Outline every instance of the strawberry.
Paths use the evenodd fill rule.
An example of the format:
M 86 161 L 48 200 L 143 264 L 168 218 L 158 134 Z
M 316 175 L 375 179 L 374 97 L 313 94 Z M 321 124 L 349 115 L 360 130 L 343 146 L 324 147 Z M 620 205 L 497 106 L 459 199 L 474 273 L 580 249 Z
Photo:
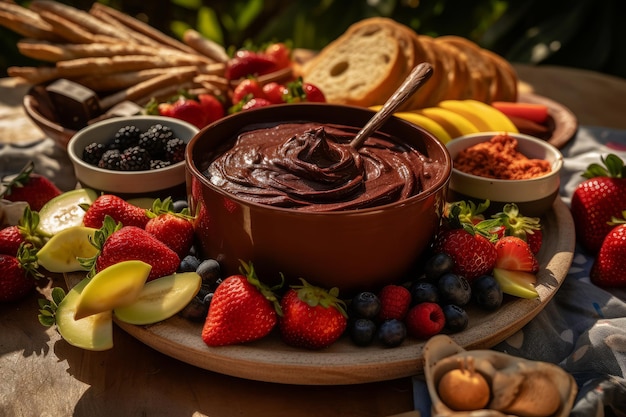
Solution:
M 225 111 L 224 106 L 222 102 L 219 98 L 214 95 L 210 94 L 198 94 L 198 100 L 205 113 L 206 119 L 206 124 L 209 124 L 225 116 Z
M 618 217 L 626 206 L 626 168 L 622 160 L 617 155 L 611 154 L 602 159 L 604 166 L 592 163 L 582 175 L 586 179 L 577 186 L 572 195 L 571 202 L 571 211 L 576 231 L 576 237 L 581 246 L 594 255 L 598 252 L 606 235 L 611 231 L 614 226 L 608 224 L 613 217 Z
M 442 331 L 445 325 L 445 316 L 442 308 L 439 304 L 431 302 L 422 302 L 412 307 L 409 311 L 405 319 L 405 323 L 407 328 L 407 333 L 411 336 L 420 339 L 426 339 L 439 333 Z
M 484 236 L 474 231 L 463 228 L 445 230 L 436 238 L 434 249 L 437 253 L 442 252 L 447 254 L 453 258 L 454 262 L 453 272 L 465 277 L 470 283 L 479 276 L 489 273 L 494 267 L 496 260 L 496 250 L 493 244 Z
M 254 98 L 265 98 L 265 94 L 262 85 L 256 79 L 252 78 L 247 78 L 242 81 L 234 88 L 231 100 L 233 104 L 237 104 L 243 102 L 244 104 Z
M 623 260 L 626 259 L 626 220 L 623 219 L 613 218 L 611 222 L 613 227 L 604 239 L 590 271 L 590 279 L 596 285 L 606 287 L 626 287 L 626 271 L 623 265 Z M 621 213 L 626 219 L 626 210 Z
M 279 319 L 280 334 L 284 342 L 290 346 L 309 349 L 321 349 L 329 346 L 337 340 L 343 333 L 347 326 L 347 316 L 344 302 L 338 298 L 338 288 L 328 290 L 312 285 L 301 279 L 302 285 L 292 287 L 286 292 L 281 300 L 282 315 Z
M 84 226 L 90 227 L 98 229 L 102 227 L 105 217 L 110 215 L 116 222 L 120 222 L 125 226 L 136 226 L 144 229 L 149 219 L 144 209 L 134 205 L 117 196 L 110 194 L 102 194 L 90 205 L 81 205 L 82 208 L 86 210 L 83 220 Z
M 32 291 L 36 285 L 36 280 L 42 276 L 37 270 L 36 255 L 36 249 L 32 248 L 27 245 L 21 245 L 16 256 L 4 254 L 0 254 L 0 302 L 7 302 L 19 300 Z
M 268 106 L 272 104 L 270 101 L 264 98 L 257 97 L 250 100 L 244 104 L 241 108 L 242 111 Z
M 92 275 L 114 264 L 128 260 L 139 260 L 150 264 L 152 268 L 148 277 L 148 281 L 176 272 L 180 263 L 180 258 L 172 249 L 142 228 L 135 226 L 124 226 L 120 223 L 116 223 L 112 217 L 106 216 L 102 227 L 95 232 L 92 244 L 98 249 L 98 253 L 92 258 L 83 260 L 83 265 L 89 270 Z
M 509 236 L 516 236 L 526 241 L 534 254 L 538 253 L 542 245 L 543 237 L 541 229 L 540 219 L 535 217 L 526 217 L 521 214 L 517 205 L 513 203 L 505 205 L 501 212 L 494 214 L 492 217 L 500 220 L 504 229 L 504 235 Z
M 502 269 L 528 272 L 533 273 L 537 273 L 539 269 L 539 265 L 538 261 L 527 242 L 522 239 L 515 236 L 506 236 L 495 242 L 495 247 L 497 255 L 496 260 L 495 267 Z
M 319 102 L 323 103 L 326 102 L 326 98 L 320 88 L 310 83 L 303 83 L 303 89 L 305 93 L 306 101 L 309 102 Z
M 378 295 L 381 304 L 381 308 L 377 318 L 381 321 L 391 319 L 403 320 L 409 309 L 411 302 L 411 294 L 409 290 L 403 286 L 390 284 L 383 287 L 380 291 Z
M 270 82 L 262 86 L 263 93 L 265 98 L 273 104 L 281 104 L 286 102 L 286 95 L 288 94 L 288 90 L 286 86 L 277 82 Z
M 25 243 L 37 249 L 41 248 L 44 244 L 44 237 L 37 232 L 37 227 L 39 223 L 39 217 L 38 213 L 32 211 L 26 206 L 18 225 L 9 226 L 0 230 L 0 254 L 7 254 L 13 256 L 17 256 L 18 250 L 21 244 Z
M 235 56 L 228 61 L 225 70 L 225 77 L 229 80 L 237 80 L 249 76 L 256 76 L 266 74 L 274 71 L 278 69 L 275 61 L 270 57 L 248 50 L 241 50 L 236 52 Z
M 188 254 L 194 239 L 194 230 L 192 222 L 194 217 L 190 215 L 187 207 L 180 212 L 175 212 L 172 199 L 169 197 L 164 200 L 156 199 L 153 204 L 152 208 L 146 212 L 149 219 L 145 227 L 146 231 L 151 234 L 171 248 L 181 259 Z
M 286 44 L 281 42 L 276 42 L 268 45 L 263 52 L 263 56 L 275 62 L 275 70 L 286 68 L 291 65 L 291 51 L 290 47 Z
M 31 160 L 11 181 L 2 181 L 4 189 L 0 194 L 0 198 L 15 202 L 20 201 L 24 201 L 28 203 L 32 211 L 38 211 L 51 199 L 61 194 L 61 190 L 51 181 L 46 177 L 33 172 L 34 168 L 34 164 Z
M 242 263 L 243 267 L 242 274 L 229 276 L 221 282 L 214 293 L 202 331 L 202 339 L 209 346 L 222 346 L 248 342 L 260 339 L 269 334 L 276 325 L 280 311 L 280 305 L 273 291 L 261 282 L 256 275 L 252 265 Z
M 203 106 L 197 101 L 193 99 L 185 97 L 181 95 L 177 100 L 172 103 L 162 103 L 158 105 L 158 110 L 160 115 L 174 118 L 185 121 L 195 126 L 200 129 L 208 124 L 208 116 Z
M 309 83 L 303 82 L 302 77 L 301 77 L 287 84 L 288 93 L 285 99 L 288 102 L 326 102 L 325 96 L 317 86 Z

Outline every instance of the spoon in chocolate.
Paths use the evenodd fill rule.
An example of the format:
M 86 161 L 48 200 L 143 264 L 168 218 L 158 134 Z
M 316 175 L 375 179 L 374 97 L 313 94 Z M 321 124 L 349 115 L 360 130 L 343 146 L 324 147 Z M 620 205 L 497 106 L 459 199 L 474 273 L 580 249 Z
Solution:
M 433 71 L 432 67 L 429 63 L 425 62 L 415 67 L 400 86 L 357 134 L 350 143 L 352 147 L 358 149 L 370 135 L 382 126 L 393 114 L 398 107 L 402 104 L 429 79 Z

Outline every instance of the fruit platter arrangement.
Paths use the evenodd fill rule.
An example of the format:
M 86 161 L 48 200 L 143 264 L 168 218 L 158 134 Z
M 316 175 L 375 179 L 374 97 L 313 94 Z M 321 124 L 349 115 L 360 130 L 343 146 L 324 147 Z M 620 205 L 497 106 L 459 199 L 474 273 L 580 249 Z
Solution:
M 462 135 L 485 131 L 510 130 L 544 138 L 560 148 L 572 137 L 577 128 L 576 118 L 567 108 L 546 98 L 518 91 L 519 81 L 511 64 L 499 56 L 464 38 L 453 36 L 432 37 L 420 34 L 390 19 L 378 18 L 366 19 L 353 25 L 340 37 L 319 52 L 292 49 L 289 42 L 275 42 L 260 46 L 245 45 L 233 52 L 189 28 L 181 40 L 172 38 L 144 23 L 99 3 L 85 11 L 50 0 L 36 0 L 27 8 L 8 3 L 0 3 L 0 24 L 24 36 L 17 47 L 23 55 L 43 62 L 41 66 L 15 66 L 8 69 L 8 74 L 34 85 L 23 101 L 27 114 L 63 148 L 76 130 L 102 118 L 141 113 L 159 114 L 182 118 L 200 128 L 231 113 L 276 103 L 305 101 L 347 104 L 376 108 L 385 101 L 413 67 L 423 62 L 430 62 L 435 69 L 433 78 L 398 111 L 397 115 L 421 126 L 444 141 Z M 375 58 L 364 61 L 363 51 L 373 52 Z M 71 112 L 56 112 L 58 107 L 71 108 Z
M 1 301 L 16 300 L 43 286 L 39 320 L 46 326 L 54 325 L 66 342 L 81 349 L 114 350 L 113 323 L 152 348 L 198 367 L 239 377 L 272 382 L 315 385 L 350 384 L 393 379 L 430 371 L 426 347 L 429 341 L 445 334 L 462 349 L 488 349 L 518 331 L 543 309 L 562 285 L 572 260 L 577 230 L 594 240 L 602 265 L 594 266 L 591 279 L 600 286 L 610 282 L 611 259 L 617 256 L 601 243 L 619 229 L 585 224 L 588 199 L 582 193 L 571 201 L 575 219 L 560 198 L 540 217 L 527 216 L 514 202 L 494 211 L 489 201 L 437 201 L 439 221 L 430 243 L 409 274 L 394 283 L 359 289 L 321 286 L 304 277 L 268 277 L 249 259 L 240 259 L 239 271 L 225 273 L 220 257 L 206 257 L 197 241 L 212 219 L 190 200 L 167 197 L 132 199 L 84 187 L 63 193 L 50 180 L 35 174 L 31 164 L 11 179 L 3 179 L 0 241 Z M 422 129 L 444 144 L 464 135 L 480 132 L 524 132 L 561 146 L 575 134 L 576 120 L 566 109 L 544 98 L 518 93 L 518 78 L 509 62 L 460 37 L 427 37 L 388 19 L 374 18 L 358 22 L 321 51 L 296 51 L 281 41 L 252 50 L 243 48 L 232 53 L 190 29 L 180 42 L 97 2 L 86 12 L 49 0 L 34 0 L 28 8 L 0 2 L 0 23 L 25 37 L 17 44 L 23 54 L 48 63 L 39 67 L 11 67 L 8 74 L 34 85 L 24 104 L 29 115 L 48 132 L 60 133 L 58 144 L 64 148 L 75 133 L 96 121 L 121 115 L 154 114 L 183 120 L 204 129 L 231 115 L 269 106 L 319 102 L 379 110 L 411 70 L 424 61 L 433 64 L 433 77 L 394 114 Z M 594 169 L 592 174 L 606 176 L 624 166 L 610 156 L 607 170 Z M 51 287 L 39 284 L 55 274 L 63 275 L 64 285 Z M 124 126 L 117 137 L 128 136 L 133 126 Z

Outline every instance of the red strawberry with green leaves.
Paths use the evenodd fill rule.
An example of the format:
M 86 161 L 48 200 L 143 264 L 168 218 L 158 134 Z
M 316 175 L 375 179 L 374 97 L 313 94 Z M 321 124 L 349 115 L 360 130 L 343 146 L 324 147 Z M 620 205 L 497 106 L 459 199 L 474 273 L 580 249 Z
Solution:
M 378 317 L 379 321 L 391 319 L 403 320 L 408 312 L 411 302 L 411 293 L 407 288 L 399 285 L 390 284 L 383 287 L 378 294 L 378 297 L 380 301 L 381 307 Z
M 120 222 L 125 226 L 134 226 L 144 228 L 149 219 L 146 213 L 146 209 L 134 205 L 115 195 L 109 194 L 104 194 L 95 199 L 91 205 L 80 205 L 86 211 L 83 220 L 84 226 L 98 229 L 102 227 L 105 217 L 110 215 L 116 222 Z
M 524 216 L 520 211 L 518 206 L 515 203 L 505 204 L 502 211 L 492 216 L 492 217 L 500 220 L 504 228 L 504 236 L 516 236 L 526 241 L 529 245 L 533 253 L 537 254 L 542 246 L 543 238 L 541 227 L 540 218 Z
M 225 110 L 223 102 L 217 96 L 210 94 L 199 94 L 197 98 L 201 105 L 205 113 L 206 117 L 206 124 L 209 124 L 225 116 Z
M 37 231 L 37 227 L 39 223 L 39 216 L 37 212 L 33 212 L 28 206 L 26 206 L 18 225 L 9 226 L 0 230 L 0 254 L 7 254 L 13 256 L 17 256 L 18 250 L 22 243 L 28 244 L 37 249 L 41 248 L 45 242 L 43 237 Z
M 171 197 L 168 197 L 164 200 L 156 199 L 153 204 L 152 208 L 146 212 L 149 219 L 145 226 L 145 230 L 154 236 L 173 250 L 181 259 L 188 254 L 191 247 L 194 241 L 194 232 L 193 223 L 194 217 L 189 214 L 187 207 L 180 212 L 176 212 Z
M 19 249 L 16 256 L 4 254 L 0 254 L 0 302 L 7 302 L 16 301 L 24 297 L 32 291 L 36 285 L 36 279 L 43 277 L 37 270 L 37 265 L 36 250 L 28 245 L 22 244 Z
M 535 273 L 539 272 L 539 264 L 537 259 L 531 249 L 529 244 L 524 240 L 515 236 L 506 236 L 495 242 L 496 258 L 495 267 L 502 269 Z
M 27 202 L 33 211 L 38 211 L 51 199 L 61 194 L 61 190 L 50 180 L 44 176 L 34 172 L 34 164 L 31 160 L 13 179 L 6 181 L 2 180 L 3 189 L 0 198 L 15 202 L 19 201 L 23 201 Z
M 287 84 L 287 88 L 288 92 L 284 100 L 291 103 L 300 102 L 326 102 L 326 99 L 323 93 L 318 87 L 313 84 L 304 82 L 301 77 Z
M 610 154 L 605 158 L 601 158 L 604 166 L 595 163 L 590 165 L 582 175 L 586 179 L 575 188 L 571 200 L 571 211 L 576 231 L 577 241 L 594 256 L 599 250 L 605 237 L 614 228 L 609 223 L 613 217 L 619 217 L 626 206 L 626 168 L 622 159 L 614 154 Z
M 242 262 L 242 273 L 237 275 L 231 275 L 221 282 L 214 293 L 201 334 L 202 340 L 209 346 L 223 346 L 249 342 L 260 339 L 268 335 L 276 325 L 281 310 L 279 302 L 272 289 L 261 282 L 256 275 L 253 266 Z
M 82 264 L 90 271 L 90 276 L 110 266 L 128 260 L 139 260 L 150 264 L 152 268 L 148 277 L 148 281 L 174 273 L 178 269 L 180 262 L 179 256 L 165 244 L 142 228 L 135 226 L 124 226 L 120 223 L 116 223 L 112 217 L 106 215 L 102 227 L 95 232 L 92 244 L 98 249 L 97 255 L 92 258 L 83 260 Z
M 265 55 L 251 50 L 240 50 L 235 53 L 234 57 L 227 62 L 225 72 L 225 77 L 229 80 L 236 80 L 250 76 L 257 76 L 267 74 L 278 69 L 276 61 L 271 57 Z
M 590 274 L 590 279 L 596 285 L 604 287 L 626 287 L 626 270 L 623 264 L 626 259 L 626 219 L 626 210 L 622 212 L 623 219 L 613 218 L 611 222 L 612 228 L 605 238 L 595 259 Z
M 489 273 L 495 265 L 496 259 L 496 251 L 494 245 L 484 236 L 474 231 L 469 231 L 463 228 L 459 229 L 451 229 L 443 231 L 435 243 L 435 251 L 445 253 L 452 257 L 454 261 L 454 265 L 453 272 L 465 277 L 470 283 L 475 279 L 482 275 Z
M 282 315 L 279 319 L 280 334 L 285 343 L 294 347 L 310 349 L 320 349 L 330 346 L 342 335 L 347 326 L 347 315 L 344 302 L 338 298 L 338 288 L 328 290 L 310 284 L 301 278 L 302 285 L 292 286 L 284 295 L 281 300 Z

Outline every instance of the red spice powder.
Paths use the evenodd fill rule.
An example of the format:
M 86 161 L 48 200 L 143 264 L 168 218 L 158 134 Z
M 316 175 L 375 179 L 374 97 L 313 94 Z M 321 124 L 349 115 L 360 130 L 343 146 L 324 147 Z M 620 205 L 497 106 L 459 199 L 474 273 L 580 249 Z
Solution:
M 541 159 L 530 159 L 518 151 L 518 141 L 513 137 L 505 134 L 495 136 L 488 141 L 470 147 L 460 152 L 454 160 L 454 168 L 466 173 L 489 178 L 511 180 L 532 178 L 544 175 L 551 171 L 551 166 L 549 162 Z

